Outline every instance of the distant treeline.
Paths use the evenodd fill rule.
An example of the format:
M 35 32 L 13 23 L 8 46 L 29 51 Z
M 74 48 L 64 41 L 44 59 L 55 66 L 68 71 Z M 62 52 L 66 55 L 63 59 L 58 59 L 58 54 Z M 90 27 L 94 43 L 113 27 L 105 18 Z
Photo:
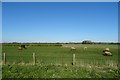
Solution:
M 31 46 L 62 46 L 62 44 L 56 43 L 2 43 L 2 46 L 18 46 L 22 45 Z
M 18 46 L 22 45 L 31 46 L 62 46 L 62 44 L 109 44 L 120 45 L 120 43 L 108 43 L 96 42 L 92 42 L 90 43 L 2 43 L 2 46 Z

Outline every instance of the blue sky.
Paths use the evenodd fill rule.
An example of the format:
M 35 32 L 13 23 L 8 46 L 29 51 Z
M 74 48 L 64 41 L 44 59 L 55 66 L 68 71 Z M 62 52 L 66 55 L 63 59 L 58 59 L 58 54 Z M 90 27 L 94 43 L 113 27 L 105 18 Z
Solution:
M 0 37 L 0 43 L 2 43 L 2 3 L 0 1 L 0 34 L 1 32 Z
M 2 18 L 3 24 L 2 30 L 3 34 L 3 42 L 14 42 L 12 41 L 21 42 L 80 42 L 84 40 L 89 40 L 97 42 L 117 42 L 118 40 L 118 3 L 116 2 L 4 2 L 2 5 L 2 14 L 3 20 Z

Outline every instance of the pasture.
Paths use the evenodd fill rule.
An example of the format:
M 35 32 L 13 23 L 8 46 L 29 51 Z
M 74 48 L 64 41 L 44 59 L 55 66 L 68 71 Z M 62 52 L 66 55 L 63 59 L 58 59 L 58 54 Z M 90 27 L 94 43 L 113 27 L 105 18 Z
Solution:
M 7 45 L 3 44 L 2 50 L 3 51 L 1 52 L 6 54 L 6 63 L 7 64 L 3 65 L 3 78 L 7 78 L 11 77 L 12 78 L 16 78 L 20 77 L 20 73 L 22 73 L 22 78 L 25 78 L 25 76 L 28 78 L 69 78 L 95 78 L 93 77 L 102 78 L 114 78 L 118 77 L 120 73 L 117 72 L 119 72 L 118 67 L 118 45 L 112 44 L 56 44 L 48 44 L 50 45 L 42 44 L 27 44 L 27 49 L 22 50 L 18 50 L 19 44 L 11 44 Z M 102 52 L 105 48 L 109 48 L 111 53 L 114 55 L 112 56 L 102 56 L 103 52 Z M 32 73 L 28 75 L 24 72 L 22 72 L 20 71 L 24 69 L 29 72 L 30 70 L 34 70 L 31 72 Z M 37 64 L 33 65 L 33 53 L 35 53 L 36 63 Z M 73 59 L 73 54 L 75 54 L 75 65 L 72 65 Z M 72 51 L 71 52 L 70 47 L 71 47 L 75 47 L 77 49 Z M 15 72 L 13 71 L 17 69 L 18 70 L 18 72 Z M 35 73 L 37 74 L 34 76 L 31 75 Z M 85 49 L 84 51 L 84 47 L 87 47 L 86 51 Z M 38 73 L 42 71 L 44 72 L 40 74 Z M 10 67 L 14 69 L 9 69 Z M 17 74 L 19 76 L 14 76 Z M 47 67 L 47 70 L 44 68 Z M 18 69 L 20 68 L 20 70 L 19 71 Z M 6 75 L 10 74 L 9 75 L 9 76 Z M 32 76 L 29 76 L 30 75 Z

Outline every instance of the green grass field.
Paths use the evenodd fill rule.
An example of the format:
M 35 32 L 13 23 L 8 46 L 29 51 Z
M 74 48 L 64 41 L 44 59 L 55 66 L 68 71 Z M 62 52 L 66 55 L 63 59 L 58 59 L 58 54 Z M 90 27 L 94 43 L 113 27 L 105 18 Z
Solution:
M 118 45 L 110 44 L 62 44 L 62 46 L 51 46 L 29 45 L 28 44 L 27 49 L 22 50 L 18 50 L 19 45 L 18 47 L 17 45 L 13 46 L 3 45 L 2 52 L 6 54 L 6 65 L 3 66 L 3 78 L 22 78 L 28 77 L 26 78 L 65 78 L 95 78 L 93 77 L 100 78 L 113 78 L 118 77 L 120 73 L 117 72 L 119 72 L 118 67 Z M 102 52 L 105 48 L 109 48 L 111 53 L 114 55 L 112 56 L 102 56 L 103 52 Z M 73 60 L 73 54 L 77 55 L 76 56 L 76 64 L 74 65 L 71 64 Z M 32 54 L 35 53 L 36 57 L 36 65 L 33 65 L 33 58 Z M 72 51 L 71 52 L 70 47 L 75 47 L 76 49 L 76 51 Z M 87 48 L 87 50 L 84 50 L 85 45 Z M 26 74 L 30 72 L 28 71 L 31 71 L 32 72 L 28 75 Z M 46 67 L 47 67 L 47 69 L 43 69 Z M 32 75 L 32 74 L 36 74 L 37 75 Z M 13 72 L 16 71 L 17 69 L 17 72 Z M 21 72 L 22 76 L 20 74 Z

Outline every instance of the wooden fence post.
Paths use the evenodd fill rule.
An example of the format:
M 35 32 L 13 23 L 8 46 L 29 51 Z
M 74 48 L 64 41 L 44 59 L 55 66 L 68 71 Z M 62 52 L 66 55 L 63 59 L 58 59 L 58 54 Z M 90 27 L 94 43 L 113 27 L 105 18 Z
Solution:
M 75 54 L 73 54 L 73 64 L 74 66 L 76 61 L 75 60 Z
M 36 61 L 35 57 L 35 53 L 33 53 L 33 65 L 35 65 Z
M 5 66 L 6 62 L 6 57 L 5 52 L 3 55 L 4 59 L 3 57 L 4 61 L 5 62 L 3 62 Z
M 63 62 L 63 53 L 62 56 L 62 67 L 64 63 Z

